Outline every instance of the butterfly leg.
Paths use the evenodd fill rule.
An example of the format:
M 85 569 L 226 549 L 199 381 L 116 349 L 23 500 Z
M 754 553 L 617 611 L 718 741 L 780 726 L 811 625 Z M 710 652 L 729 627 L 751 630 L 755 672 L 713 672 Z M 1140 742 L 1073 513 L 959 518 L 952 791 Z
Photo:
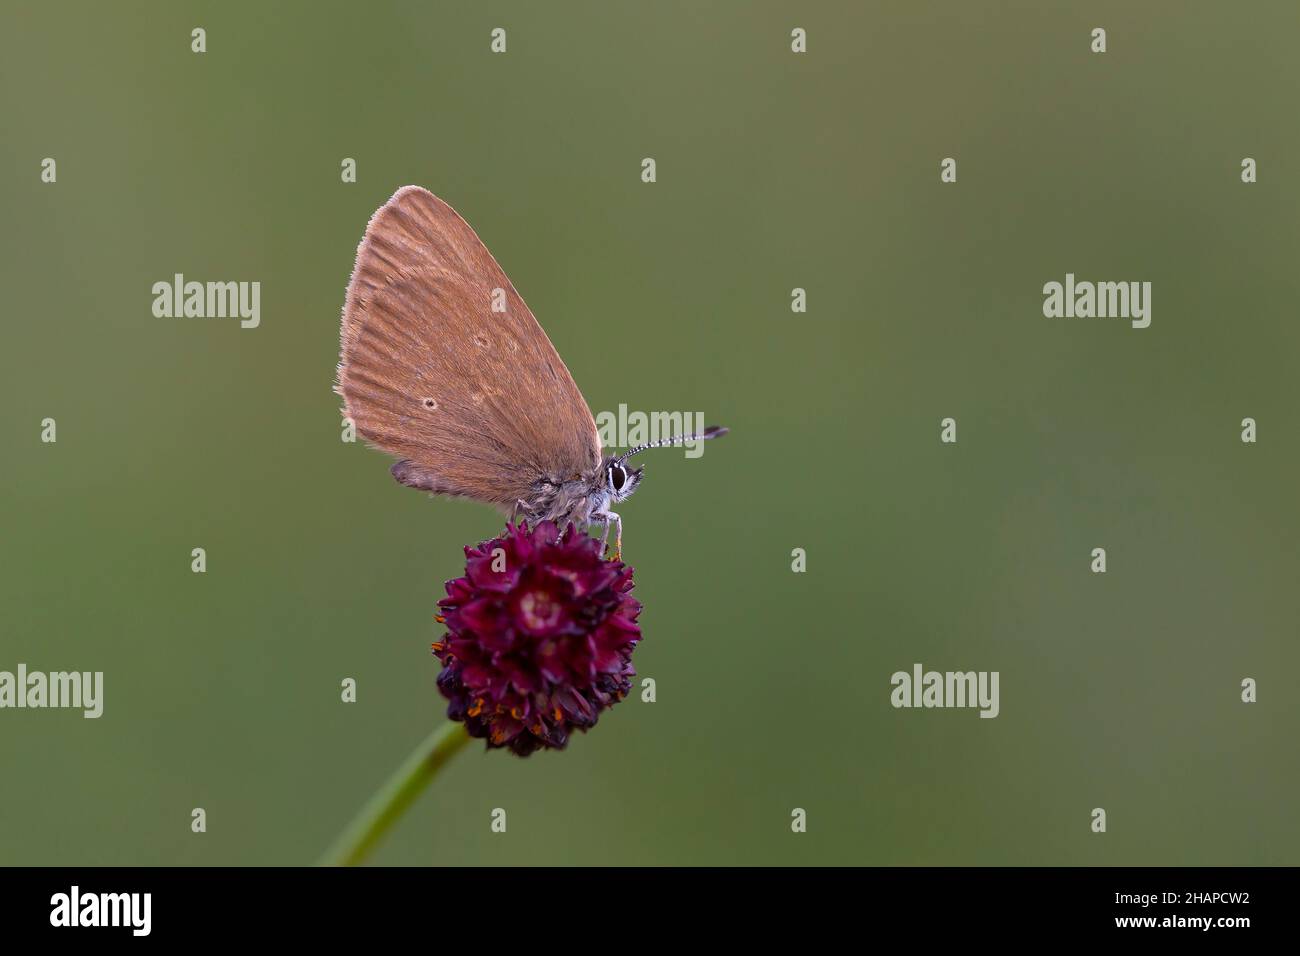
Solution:
M 521 499 L 517 499 L 515 504 L 512 508 L 509 521 L 510 525 L 514 525 L 517 517 L 522 511 L 526 517 L 530 510 L 529 505 Z
M 602 550 L 607 546 L 611 523 L 616 528 L 614 549 L 612 560 L 621 560 L 621 535 L 622 529 L 620 516 L 614 512 L 604 511 L 591 514 L 591 520 L 603 523 L 605 527 L 601 540 Z

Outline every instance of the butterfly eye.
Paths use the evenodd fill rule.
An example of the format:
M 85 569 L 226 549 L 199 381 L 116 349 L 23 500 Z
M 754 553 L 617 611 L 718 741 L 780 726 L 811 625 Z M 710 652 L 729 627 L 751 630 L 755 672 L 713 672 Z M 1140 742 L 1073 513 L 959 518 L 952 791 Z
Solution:
M 609 478 L 612 489 L 617 492 L 624 486 L 626 479 L 626 474 L 624 469 L 619 465 L 612 465 L 609 469 Z

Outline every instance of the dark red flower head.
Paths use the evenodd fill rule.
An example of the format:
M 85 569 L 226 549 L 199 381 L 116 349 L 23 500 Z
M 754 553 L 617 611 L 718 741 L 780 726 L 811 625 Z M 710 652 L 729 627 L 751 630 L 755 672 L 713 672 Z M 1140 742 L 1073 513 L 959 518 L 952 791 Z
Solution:
M 636 620 L 642 606 L 631 596 L 633 569 L 619 561 L 603 559 L 599 541 L 572 528 L 562 535 L 553 522 L 543 521 L 534 527 L 508 526 L 504 535 L 466 550 L 466 576 L 448 582 L 439 607 L 449 633 L 432 647 L 443 668 L 438 678 L 439 689 L 449 700 L 448 717 L 465 723 L 471 736 L 487 739 L 488 747 L 507 747 L 523 757 L 540 748 L 564 749 L 573 728 L 585 730 L 595 724 L 600 712 L 623 699 L 631 688 L 631 655 L 641 635 Z

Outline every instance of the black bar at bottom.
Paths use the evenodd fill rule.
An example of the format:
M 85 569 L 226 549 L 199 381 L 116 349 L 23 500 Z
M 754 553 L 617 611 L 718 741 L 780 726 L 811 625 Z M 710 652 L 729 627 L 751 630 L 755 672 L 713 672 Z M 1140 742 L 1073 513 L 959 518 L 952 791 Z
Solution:
M 0 918 L 7 943 L 37 935 L 49 940 L 75 935 L 80 943 L 134 938 L 170 941 L 236 942 L 282 936 L 301 942 L 376 941 L 393 933 L 425 934 L 433 949 L 462 932 L 510 946 L 540 945 L 612 945 L 629 933 L 716 926 L 737 942 L 785 930 L 799 933 L 847 930 L 863 943 L 897 933 L 928 943 L 938 940 L 1029 940 L 1052 936 L 1184 942 L 1196 937 L 1228 944 L 1260 934 L 1294 936 L 1293 868 L 855 869 L 389 869 L 258 869 L 0 868 Z

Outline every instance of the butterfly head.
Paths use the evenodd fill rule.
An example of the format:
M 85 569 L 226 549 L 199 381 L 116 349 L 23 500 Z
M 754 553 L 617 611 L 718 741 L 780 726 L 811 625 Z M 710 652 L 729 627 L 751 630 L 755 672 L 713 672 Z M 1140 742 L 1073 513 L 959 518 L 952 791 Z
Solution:
M 617 458 L 607 458 L 602 464 L 601 470 L 604 480 L 604 489 L 608 494 L 610 503 L 616 503 L 627 499 L 638 487 L 643 475 L 644 467 L 633 469 Z

